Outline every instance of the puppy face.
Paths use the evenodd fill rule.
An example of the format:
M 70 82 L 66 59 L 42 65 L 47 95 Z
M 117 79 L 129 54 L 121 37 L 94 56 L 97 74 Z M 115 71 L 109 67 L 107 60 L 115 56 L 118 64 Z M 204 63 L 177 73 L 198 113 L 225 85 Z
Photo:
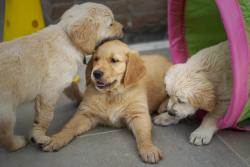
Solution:
M 115 38 L 121 38 L 123 35 L 122 26 L 119 22 L 115 21 L 112 11 L 107 7 L 103 5 L 95 3 L 85 3 L 80 5 L 76 5 L 71 8 L 63 14 L 61 22 L 66 28 L 67 33 L 75 45 L 84 53 L 91 54 L 94 50 L 96 46 L 104 41 L 109 40 Z
M 166 89 L 169 96 L 169 101 L 167 107 L 168 114 L 179 119 L 186 118 L 186 117 L 194 114 L 198 109 L 202 109 L 209 112 L 213 111 L 215 104 L 215 98 L 214 89 L 212 83 L 208 81 L 201 71 L 195 71 L 193 70 L 185 64 L 178 64 L 171 67 L 165 78 Z
M 97 90 L 102 91 L 100 92 L 112 91 L 116 89 L 121 88 L 128 87 L 136 83 L 144 76 L 145 72 L 145 68 L 143 62 L 140 58 L 137 52 L 132 50 L 127 47 L 127 45 L 117 40 L 113 40 L 115 41 L 110 41 L 105 43 L 99 47 L 97 51 L 93 56 L 90 62 L 87 67 L 86 74 L 87 85 L 90 80 L 94 83 Z

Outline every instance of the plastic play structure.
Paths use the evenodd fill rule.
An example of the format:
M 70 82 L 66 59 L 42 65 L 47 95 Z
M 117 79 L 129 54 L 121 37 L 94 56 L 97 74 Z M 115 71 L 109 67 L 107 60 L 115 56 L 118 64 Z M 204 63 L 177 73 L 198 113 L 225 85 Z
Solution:
M 201 49 L 223 41 L 228 40 L 231 54 L 231 64 L 233 77 L 231 102 L 230 103 L 227 111 L 223 118 L 218 122 L 219 128 L 223 129 L 224 128 L 237 127 L 237 123 L 250 117 L 250 106 L 249 89 L 250 83 L 248 86 L 248 66 L 250 62 L 250 51 L 248 42 L 250 39 L 250 0 L 168 0 L 168 35 L 170 43 L 170 50 L 173 63 L 184 63 L 187 59 L 189 55 L 192 55 Z
M 50 19 L 45 10 L 44 12 L 42 7 L 48 2 L 45 0 L 27 0 L 23 1 L 19 0 L 0 0 L 1 4 L 0 9 L 4 16 L 3 40 L 6 41 L 14 39 L 18 37 L 28 35 L 40 30 L 41 29 L 45 27 L 45 25 L 46 21 L 50 23 L 52 22 L 51 17 Z M 77 74 L 72 81 L 77 83 L 80 82 L 80 78 Z
M 27 0 L 23 1 L 17 0 L 5 0 L 5 4 L 4 23 L 4 28 L 3 37 L 4 41 L 10 40 L 21 36 L 30 34 L 37 31 L 41 29 L 45 26 L 42 10 L 41 4 L 40 0 Z

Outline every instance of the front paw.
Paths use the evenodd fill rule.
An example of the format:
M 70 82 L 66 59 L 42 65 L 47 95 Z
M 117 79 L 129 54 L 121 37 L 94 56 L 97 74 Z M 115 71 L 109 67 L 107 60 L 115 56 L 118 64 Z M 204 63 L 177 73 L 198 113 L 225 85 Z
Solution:
M 8 145 L 7 148 L 8 149 L 11 151 L 15 151 L 22 148 L 27 144 L 26 140 L 24 136 L 13 136 L 11 143 L 11 144 Z
M 57 151 L 67 144 L 68 142 L 62 138 L 60 137 L 54 136 L 51 138 L 51 142 L 47 145 L 44 146 L 42 150 L 46 152 L 53 152 Z
M 162 154 L 160 150 L 160 148 L 159 150 L 156 146 L 152 145 L 144 145 L 146 146 L 141 146 L 139 149 L 139 151 L 140 155 L 144 162 L 149 163 L 155 164 L 156 163 L 160 160 L 162 159 Z
M 46 134 L 36 133 L 38 132 L 33 132 L 30 137 L 30 140 L 34 143 L 41 145 L 47 145 L 51 140 L 51 138 L 50 137 L 45 135 Z
M 189 140 L 190 138 L 190 143 L 198 146 L 209 144 L 213 136 L 214 132 L 207 129 L 198 129 L 193 132 L 191 134 Z
M 172 116 L 171 116 L 166 112 L 164 113 L 163 113 L 153 118 L 153 120 L 154 124 L 162 126 L 167 126 L 172 124 L 176 124 L 180 121 L 179 120 Z

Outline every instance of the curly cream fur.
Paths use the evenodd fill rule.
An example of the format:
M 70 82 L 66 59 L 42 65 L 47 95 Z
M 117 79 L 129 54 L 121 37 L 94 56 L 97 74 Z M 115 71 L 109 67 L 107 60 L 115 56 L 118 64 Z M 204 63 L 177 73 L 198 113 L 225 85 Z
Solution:
M 165 80 L 166 86 L 166 90 L 170 97 L 167 107 L 168 112 L 160 114 L 160 115 L 154 118 L 154 123 L 162 125 L 176 124 L 182 119 L 194 114 L 198 109 L 202 109 L 208 112 L 204 118 L 199 128 L 194 131 L 190 136 L 190 142 L 196 145 L 208 144 L 217 130 L 218 130 L 217 123 L 220 118 L 226 110 L 230 100 L 231 88 L 231 72 L 230 68 L 228 42 L 221 42 L 219 44 L 203 49 L 190 58 L 186 63 L 172 66 L 166 75 Z M 172 116 L 174 112 L 175 116 Z

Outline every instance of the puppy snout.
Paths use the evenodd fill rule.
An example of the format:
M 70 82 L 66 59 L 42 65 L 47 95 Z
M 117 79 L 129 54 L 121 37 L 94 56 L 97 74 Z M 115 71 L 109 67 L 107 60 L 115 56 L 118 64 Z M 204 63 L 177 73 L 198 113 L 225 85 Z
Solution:
M 122 30 L 123 29 L 123 25 L 121 23 L 117 22 L 115 22 L 115 24 L 118 28 Z
M 124 33 L 124 29 L 123 25 L 118 22 L 115 22 L 114 27 L 116 29 L 116 33 L 119 33 L 117 34 L 119 37 L 123 37 Z
M 125 34 L 126 33 L 128 32 L 127 28 L 123 27 L 122 26 L 122 30 Z
M 95 70 L 93 73 L 93 75 L 95 79 L 99 79 L 103 77 L 102 76 L 105 74 L 100 70 Z
M 175 115 L 176 117 L 176 111 L 175 110 L 172 110 L 168 111 L 168 113 L 169 115 L 174 117 Z

